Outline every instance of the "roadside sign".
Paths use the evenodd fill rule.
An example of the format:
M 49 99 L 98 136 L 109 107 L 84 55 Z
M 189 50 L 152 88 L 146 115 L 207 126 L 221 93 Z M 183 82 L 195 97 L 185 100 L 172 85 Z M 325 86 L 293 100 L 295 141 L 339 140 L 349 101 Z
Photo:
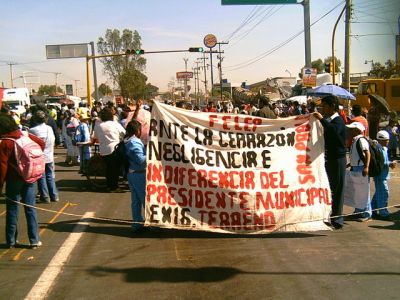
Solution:
M 298 4 L 297 0 L 221 0 L 221 4 L 224 5 L 256 5 L 281 4 Z
M 176 78 L 179 79 L 184 79 L 193 78 L 193 72 L 177 72 L 176 74 Z
M 217 43 L 217 39 L 215 35 L 211 34 L 207 34 L 204 38 L 204 45 L 209 48 L 211 48 L 215 47 Z
M 73 85 L 71 84 L 66 84 L 66 94 L 69 95 L 73 95 Z
M 46 58 L 49 59 L 75 58 L 85 57 L 88 56 L 88 45 L 89 44 L 86 43 L 82 44 L 73 44 L 51 45 L 46 45 Z
M 316 86 L 317 70 L 316 68 L 303 68 L 302 72 L 303 76 L 303 86 L 308 87 L 314 87 Z

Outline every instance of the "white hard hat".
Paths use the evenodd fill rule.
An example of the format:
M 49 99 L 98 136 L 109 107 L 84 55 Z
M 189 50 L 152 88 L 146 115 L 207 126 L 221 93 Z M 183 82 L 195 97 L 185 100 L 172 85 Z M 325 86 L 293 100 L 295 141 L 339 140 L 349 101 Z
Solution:
M 378 132 L 377 135 L 377 139 L 380 140 L 389 140 L 390 136 L 389 138 L 389 133 L 387 131 L 383 130 L 382 130 Z

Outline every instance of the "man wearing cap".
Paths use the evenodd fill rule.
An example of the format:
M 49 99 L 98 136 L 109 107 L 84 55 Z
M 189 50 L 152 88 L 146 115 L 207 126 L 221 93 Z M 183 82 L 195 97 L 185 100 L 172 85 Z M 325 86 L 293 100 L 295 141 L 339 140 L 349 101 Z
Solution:
M 374 177 L 375 189 L 375 193 L 372 199 L 371 204 L 373 210 L 377 210 L 372 213 L 372 218 L 382 220 L 390 220 L 390 214 L 386 207 L 388 206 L 389 190 L 388 184 L 389 174 L 389 167 L 394 168 L 396 163 L 389 161 L 387 148 L 389 141 L 390 137 L 388 131 L 382 130 L 377 133 L 377 139 L 380 145 L 379 150 L 382 151 L 384 159 L 384 166 L 382 171 L 379 175 Z
M 50 203 L 50 201 L 56 202 L 59 201 L 58 193 L 55 182 L 54 163 L 54 154 L 55 136 L 51 127 L 46 124 L 47 115 L 41 110 L 37 110 L 33 116 L 33 122 L 37 125 L 29 129 L 29 132 L 35 135 L 40 138 L 45 142 L 44 155 L 45 167 L 45 171 L 42 177 L 38 181 L 38 188 L 40 196 L 40 200 L 45 203 Z
M 360 189 L 368 191 L 367 195 L 367 199 L 360 199 L 365 204 L 364 207 L 356 207 L 354 213 L 357 214 L 359 221 L 364 222 L 370 220 L 372 214 L 370 196 L 370 188 L 369 183 L 368 170 L 370 161 L 369 142 L 365 139 L 363 134 L 366 128 L 359 122 L 354 122 L 346 126 L 349 130 L 350 137 L 354 138 L 353 139 L 350 149 L 350 171 L 353 173 L 361 173 L 363 177 L 366 177 L 364 183 L 365 187 Z M 358 144 L 363 154 L 363 157 L 360 156 L 357 150 L 357 144 Z
M 336 229 L 341 229 L 343 226 L 343 219 L 342 214 L 344 197 L 344 185 L 346 165 L 346 150 L 345 145 L 346 131 L 345 123 L 338 113 L 338 99 L 334 96 L 327 96 L 321 99 L 323 117 L 318 111 L 313 113 L 314 117 L 320 121 L 324 129 L 325 151 L 325 166 L 329 182 L 332 195 L 332 212 L 330 217 L 332 226 Z

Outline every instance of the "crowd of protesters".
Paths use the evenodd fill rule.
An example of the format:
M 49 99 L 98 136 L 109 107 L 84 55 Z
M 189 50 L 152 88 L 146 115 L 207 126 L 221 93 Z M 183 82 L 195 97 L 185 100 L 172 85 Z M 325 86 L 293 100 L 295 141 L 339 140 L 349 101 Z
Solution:
M 19 138 L 24 130 L 29 132 L 29 136 L 43 148 L 45 168 L 42 178 L 35 183 L 29 184 L 23 181 L 11 166 L 14 162 L 12 156 L 12 142 L 8 140 L 0 144 L 0 187 L 6 186 L 7 209 L 6 226 L 6 242 L 9 247 L 14 247 L 17 241 L 18 202 L 24 199 L 24 203 L 34 206 L 35 202 L 51 203 L 59 201 L 59 195 L 56 184 L 54 162 L 54 148 L 61 145 L 67 149 L 64 163 L 69 166 L 79 165 L 79 173 L 85 174 L 91 157 L 93 145 L 97 145 L 99 153 L 105 162 L 107 188 L 108 192 L 123 192 L 119 187 L 119 176 L 126 175 L 131 193 L 131 209 L 134 222 L 132 231 L 141 230 L 143 221 L 142 210 L 145 198 L 146 145 L 148 140 L 151 107 L 138 100 L 134 110 L 124 104 L 117 107 L 112 103 L 95 102 L 91 110 L 82 103 L 78 106 L 62 104 L 60 108 L 39 104 L 26 108 L 26 112 L 19 117 L 4 105 L 1 110 L 0 119 L 0 138 Z M 175 106 L 196 111 L 252 115 L 270 119 L 306 114 L 313 114 L 321 123 L 324 128 L 326 159 L 326 169 L 332 193 L 332 204 L 331 225 L 336 229 L 342 228 L 343 224 L 342 212 L 344 199 L 345 173 L 346 167 L 350 167 L 350 172 L 358 172 L 368 178 L 369 150 L 366 140 L 361 140 L 362 158 L 353 147 L 362 136 L 370 136 L 379 139 L 380 150 L 385 151 L 385 167 L 381 174 L 374 177 L 376 192 L 372 200 L 368 192 L 367 207 L 354 207 L 360 221 L 366 221 L 373 217 L 384 219 L 389 219 L 389 213 L 386 208 L 388 201 L 389 193 L 387 181 L 389 177 L 389 166 L 394 167 L 393 160 L 397 158 L 399 130 L 396 115 L 391 115 L 388 125 L 380 132 L 376 120 L 381 120 L 381 112 L 377 106 L 372 106 L 367 115 L 356 104 L 347 115 L 334 96 L 323 97 L 318 112 L 316 103 L 311 101 L 307 104 L 300 104 L 296 101 L 292 102 L 271 103 L 267 97 L 259 97 L 256 105 L 245 104 L 236 106 L 230 101 L 214 103 L 210 102 L 202 109 L 182 101 L 168 103 Z M 36 210 L 32 207 L 25 207 L 29 238 L 32 248 L 40 246 L 37 228 Z M 121 163 L 115 155 L 116 148 L 122 141 L 128 162 L 127 170 L 121 174 Z M 350 163 L 347 164 L 346 152 L 350 150 Z M 369 191 L 369 178 L 366 187 Z

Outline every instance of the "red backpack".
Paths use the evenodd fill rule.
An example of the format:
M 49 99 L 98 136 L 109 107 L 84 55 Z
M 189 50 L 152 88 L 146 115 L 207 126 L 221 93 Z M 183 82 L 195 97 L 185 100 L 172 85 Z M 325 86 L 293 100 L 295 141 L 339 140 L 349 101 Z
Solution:
M 16 161 L 17 162 L 16 166 L 13 166 L 19 175 L 23 178 L 25 182 L 30 183 L 36 182 L 40 178 L 41 178 L 45 170 L 45 165 L 44 161 L 43 152 L 40 146 L 30 138 L 27 134 L 23 133 L 21 137 L 17 139 L 3 137 L 2 139 L 14 140 L 14 149 Z

